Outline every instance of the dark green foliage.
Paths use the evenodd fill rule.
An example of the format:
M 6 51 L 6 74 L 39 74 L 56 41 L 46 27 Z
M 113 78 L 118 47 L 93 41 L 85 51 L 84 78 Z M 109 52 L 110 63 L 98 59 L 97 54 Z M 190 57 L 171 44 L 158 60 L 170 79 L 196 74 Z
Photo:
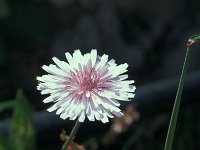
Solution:
M 17 103 L 15 108 L 14 111 L 12 121 L 9 138 L 9 143 L 10 149 L 19 150 L 33 150 L 35 146 L 35 130 L 33 124 L 33 119 L 32 117 L 30 108 L 26 98 L 23 93 L 22 90 L 18 90 L 17 92 L 16 99 Z
M 6 150 L 6 143 L 5 138 L 0 132 L 0 150 Z
M 0 0 L 0 19 L 4 19 L 5 18 L 9 15 L 10 11 L 8 4 L 6 1 L 7 0 Z
M 6 101 L 0 102 L 0 112 L 4 110 L 15 106 L 16 102 L 17 101 L 12 100 L 8 100 Z

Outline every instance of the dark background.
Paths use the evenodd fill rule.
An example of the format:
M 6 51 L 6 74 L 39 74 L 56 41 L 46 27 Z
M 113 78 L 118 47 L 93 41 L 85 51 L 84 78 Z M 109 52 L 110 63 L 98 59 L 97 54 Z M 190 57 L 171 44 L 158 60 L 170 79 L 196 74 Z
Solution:
M 127 62 L 129 65 L 129 78 L 135 80 L 136 87 L 139 89 L 141 85 L 152 83 L 180 75 L 186 49 L 186 43 L 189 36 L 200 33 L 200 1 L 196 0 L 153 0 L 149 1 L 143 0 L 29 0 L 21 0 L 17 1 L 11 0 L 0 0 L 0 97 L 0 102 L 9 99 L 13 99 L 18 88 L 22 88 L 27 96 L 34 111 L 39 111 L 44 110 L 49 107 L 41 102 L 43 98 L 36 89 L 37 84 L 36 77 L 45 73 L 40 67 L 44 64 L 48 64 L 52 63 L 51 58 L 55 56 L 62 60 L 65 60 L 64 53 L 68 51 L 71 53 L 76 49 L 80 49 L 84 53 L 89 52 L 93 49 L 97 49 L 99 54 L 109 54 L 109 58 L 115 59 L 118 64 Z M 188 72 L 192 72 L 200 68 L 200 52 L 198 44 L 192 48 L 189 65 Z

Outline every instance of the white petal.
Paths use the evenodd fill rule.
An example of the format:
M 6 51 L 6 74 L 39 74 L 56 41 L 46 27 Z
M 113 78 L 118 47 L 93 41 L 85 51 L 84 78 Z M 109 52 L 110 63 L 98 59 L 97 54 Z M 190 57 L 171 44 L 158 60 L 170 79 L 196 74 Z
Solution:
M 104 108 L 112 111 L 122 111 L 112 103 L 108 100 L 110 99 L 105 98 L 101 98 L 102 104 Z
M 104 123 L 109 122 L 107 115 L 103 114 L 103 118 L 101 118 L 101 121 Z
M 127 86 L 129 87 L 124 87 L 120 88 L 120 91 L 123 92 L 135 92 L 136 87 L 132 85 Z
M 46 89 L 44 90 L 42 90 L 41 92 L 42 96 L 44 94 L 49 94 L 54 92 L 58 90 Z
M 72 66 L 66 62 L 64 61 L 62 61 L 63 65 L 69 70 L 74 71 L 74 70 L 73 66 Z
M 111 103 L 115 104 L 114 105 L 119 107 L 120 105 L 120 103 L 116 100 L 112 98 L 108 99 L 112 102 Z
M 130 98 L 134 98 L 135 94 L 131 93 L 125 93 L 121 91 L 115 95 L 118 95 L 114 98 L 116 99 L 126 101 L 130 101 L 129 97 Z
M 75 112 L 74 111 L 77 107 L 78 101 L 74 99 L 70 99 L 70 102 L 68 106 L 65 111 L 67 112 L 71 111 Z
M 90 102 L 87 107 L 88 107 L 88 109 L 87 116 L 90 121 L 95 121 L 94 115 L 91 109 L 91 107 Z
M 131 93 L 127 93 L 127 96 L 130 98 L 134 98 L 135 96 L 135 94 Z
M 108 101 L 104 99 L 101 99 L 101 104 L 102 104 L 104 108 L 109 109 L 110 109 L 111 106 L 110 105 Z
M 126 63 L 124 64 L 122 64 L 118 66 L 116 66 L 114 70 L 113 71 L 112 73 L 111 71 L 112 77 L 114 77 L 126 72 L 127 70 L 128 64 Z
M 60 98 L 54 105 L 58 108 L 59 108 L 64 104 L 66 103 L 66 99 L 62 99 Z
M 87 64 L 90 59 L 90 54 L 88 53 L 86 54 L 84 54 L 83 59 L 83 63 L 82 61 L 83 65 L 87 65 Z
M 75 110 L 75 115 L 78 116 L 79 116 L 81 112 L 83 109 L 81 106 L 82 105 L 78 105 L 76 109 Z
M 73 59 L 77 61 L 81 62 L 82 58 L 83 60 L 83 56 L 80 51 L 81 50 L 75 50 L 73 54 Z
M 101 78 L 103 78 L 106 74 L 107 76 L 108 70 L 108 65 L 104 65 L 100 71 L 99 73 L 100 73 Z
M 104 111 L 104 114 L 111 118 L 115 118 L 114 117 L 107 109 L 102 110 Z
M 67 86 L 63 84 L 59 84 L 50 82 L 45 82 L 47 83 L 41 83 L 41 84 L 50 89 L 63 89 Z
M 112 111 L 112 115 L 113 114 L 118 117 L 124 116 L 123 115 L 123 113 L 121 112 Z
M 71 103 L 71 99 L 70 98 L 66 98 L 65 101 L 66 102 L 63 102 L 60 106 L 60 108 L 65 108 L 66 109 L 69 105 Z
M 123 81 L 120 81 L 117 83 L 125 85 L 126 84 L 132 84 L 136 81 L 132 80 L 127 80 Z
M 52 95 L 48 97 L 43 100 L 44 103 L 48 103 L 54 101 L 56 99 L 54 98 L 59 98 L 59 96 L 56 97 L 56 95 Z
M 77 116 L 75 116 L 75 114 L 71 109 L 68 114 L 69 114 L 69 118 L 70 120 L 74 120 Z
M 99 97 L 92 93 L 91 95 L 93 100 L 93 102 L 94 102 L 98 104 L 102 104 L 101 99 Z M 96 108 L 96 107 L 95 106 L 95 108 Z
M 128 75 L 126 74 L 124 75 L 120 75 L 119 78 L 121 81 L 124 80 L 128 78 Z
M 117 65 L 115 62 L 116 61 L 112 59 L 106 63 L 109 65 L 108 70 L 111 71 L 115 70 Z
M 83 110 L 81 114 L 79 117 L 79 122 L 84 122 L 85 118 L 85 112 Z
M 93 113 L 95 116 L 96 120 L 101 120 L 101 116 L 100 115 L 96 110 L 92 102 L 91 105 L 91 109 Z
M 68 106 L 64 107 L 60 107 L 56 112 L 57 115 L 61 114 L 66 108 Z
M 87 66 L 87 70 L 90 71 L 92 70 L 92 64 L 91 59 L 89 59 L 86 66 Z
M 96 110 L 99 114 L 103 114 L 103 109 L 105 109 L 101 106 L 103 105 L 98 105 L 96 109 Z
M 104 54 L 100 59 L 100 60 L 96 66 L 95 67 L 96 70 L 100 69 L 107 63 L 108 59 L 108 55 L 106 55 Z
M 50 112 L 51 112 L 57 109 L 58 108 L 54 105 L 52 106 L 51 107 L 46 110 Z
M 67 112 L 65 112 L 61 114 L 60 117 L 60 118 L 64 119 L 64 120 L 68 118 L 69 116 Z
M 69 98 L 67 100 L 66 98 L 63 94 L 62 98 L 61 96 L 54 105 L 47 110 L 50 111 L 54 111 L 54 110 L 59 108 L 62 107 L 67 107 L 65 106 L 69 105 L 69 101 L 70 103 Z M 68 104 L 67 105 L 67 103 L 68 103 Z
M 90 53 L 91 57 L 90 55 L 92 63 L 92 67 L 95 65 L 97 57 L 97 50 L 96 49 L 92 49 L 91 54 Z
M 73 62 L 74 64 L 73 59 L 70 53 L 68 52 L 66 52 L 65 55 L 69 63 L 69 64 L 73 66 Z
M 72 117 L 70 117 L 70 120 L 74 120 L 78 117 L 75 115 Z
M 61 62 L 58 58 L 54 57 L 52 58 L 53 60 L 60 68 L 68 73 L 69 71 L 69 69 L 65 66 L 63 62 Z
M 130 101 L 129 97 L 124 93 L 120 92 L 116 93 L 116 96 L 114 98 L 118 100 L 125 101 Z
M 49 75 L 44 75 L 40 77 L 39 75 L 36 79 L 39 81 L 43 82 L 47 82 L 60 83 L 65 81 L 65 78 L 57 76 Z
M 106 91 L 102 91 L 101 93 L 101 91 L 97 93 L 100 95 L 100 96 L 110 98 L 114 98 L 115 96 L 115 92 L 107 90 Z
M 80 98 L 78 96 L 77 101 L 79 102 L 78 106 L 79 105 L 81 109 L 85 109 L 87 104 L 87 98 L 84 96 Z
M 39 84 L 37 87 L 37 90 L 41 90 L 42 91 L 47 89 L 45 86 L 40 83 Z
M 42 67 L 43 69 L 51 74 L 58 76 L 63 76 L 64 78 L 67 74 L 65 72 L 58 68 L 54 65 L 53 66 L 52 64 L 48 66 L 44 65 Z

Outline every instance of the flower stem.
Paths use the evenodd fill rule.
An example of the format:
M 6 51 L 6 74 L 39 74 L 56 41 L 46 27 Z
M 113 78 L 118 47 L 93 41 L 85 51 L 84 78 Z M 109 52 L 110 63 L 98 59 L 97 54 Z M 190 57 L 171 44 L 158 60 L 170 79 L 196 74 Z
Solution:
M 81 124 L 81 122 L 79 122 L 78 118 L 69 136 L 64 143 L 61 150 L 67 150 L 67 148 L 69 144 L 75 135 L 79 128 Z
M 185 79 L 186 77 L 186 71 L 188 63 L 189 58 L 190 46 L 188 46 L 186 53 L 184 62 L 181 75 L 179 83 L 178 90 L 176 95 L 175 102 L 174 104 L 172 113 L 169 126 L 166 140 L 164 150 L 171 150 L 172 148 L 173 140 L 176 126 L 177 120 L 179 109 L 180 104 L 181 100 L 182 93 Z

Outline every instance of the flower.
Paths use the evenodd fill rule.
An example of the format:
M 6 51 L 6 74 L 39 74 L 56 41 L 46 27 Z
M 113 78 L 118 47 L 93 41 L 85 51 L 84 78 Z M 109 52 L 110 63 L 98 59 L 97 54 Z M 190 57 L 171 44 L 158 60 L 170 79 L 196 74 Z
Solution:
M 123 115 L 118 107 L 121 105 L 117 100 L 128 101 L 134 97 L 135 86 L 133 86 L 134 80 L 124 80 L 128 78 L 128 74 L 120 75 L 126 72 L 128 67 L 127 63 L 122 64 L 117 66 L 114 59 L 108 60 L 108 55 L 98 56 L 97 51 L 93 49 L 91 52 L 83 55 L 81 54 L 80 50 L 75 50 L 72 56 L 69 52 L 65 53 L 68 62 L 62 61 L 55 57 L 52 58 L 56 65 L 50 64 L 49 66 L 43 65 L 42 68 L 50 74 L 37 77 L 37 79 L 39 82 L 37 89 L 41 91 L 41 94 L 49 94 L 51 95 L 43 100 L 44 103 L 54 102 L 55 104 L 47 110 L 50 112 L 57 110 L 56 113 L 58 115 L 63 119 L 67 119 L 74 120 L 78 118 L 79 122 L 83 122 L 86 116 L 91 121 L 99 120 L 104 123 L 109 121 L 108 117 L 112 118 L 115 116 L 119 117 Z

